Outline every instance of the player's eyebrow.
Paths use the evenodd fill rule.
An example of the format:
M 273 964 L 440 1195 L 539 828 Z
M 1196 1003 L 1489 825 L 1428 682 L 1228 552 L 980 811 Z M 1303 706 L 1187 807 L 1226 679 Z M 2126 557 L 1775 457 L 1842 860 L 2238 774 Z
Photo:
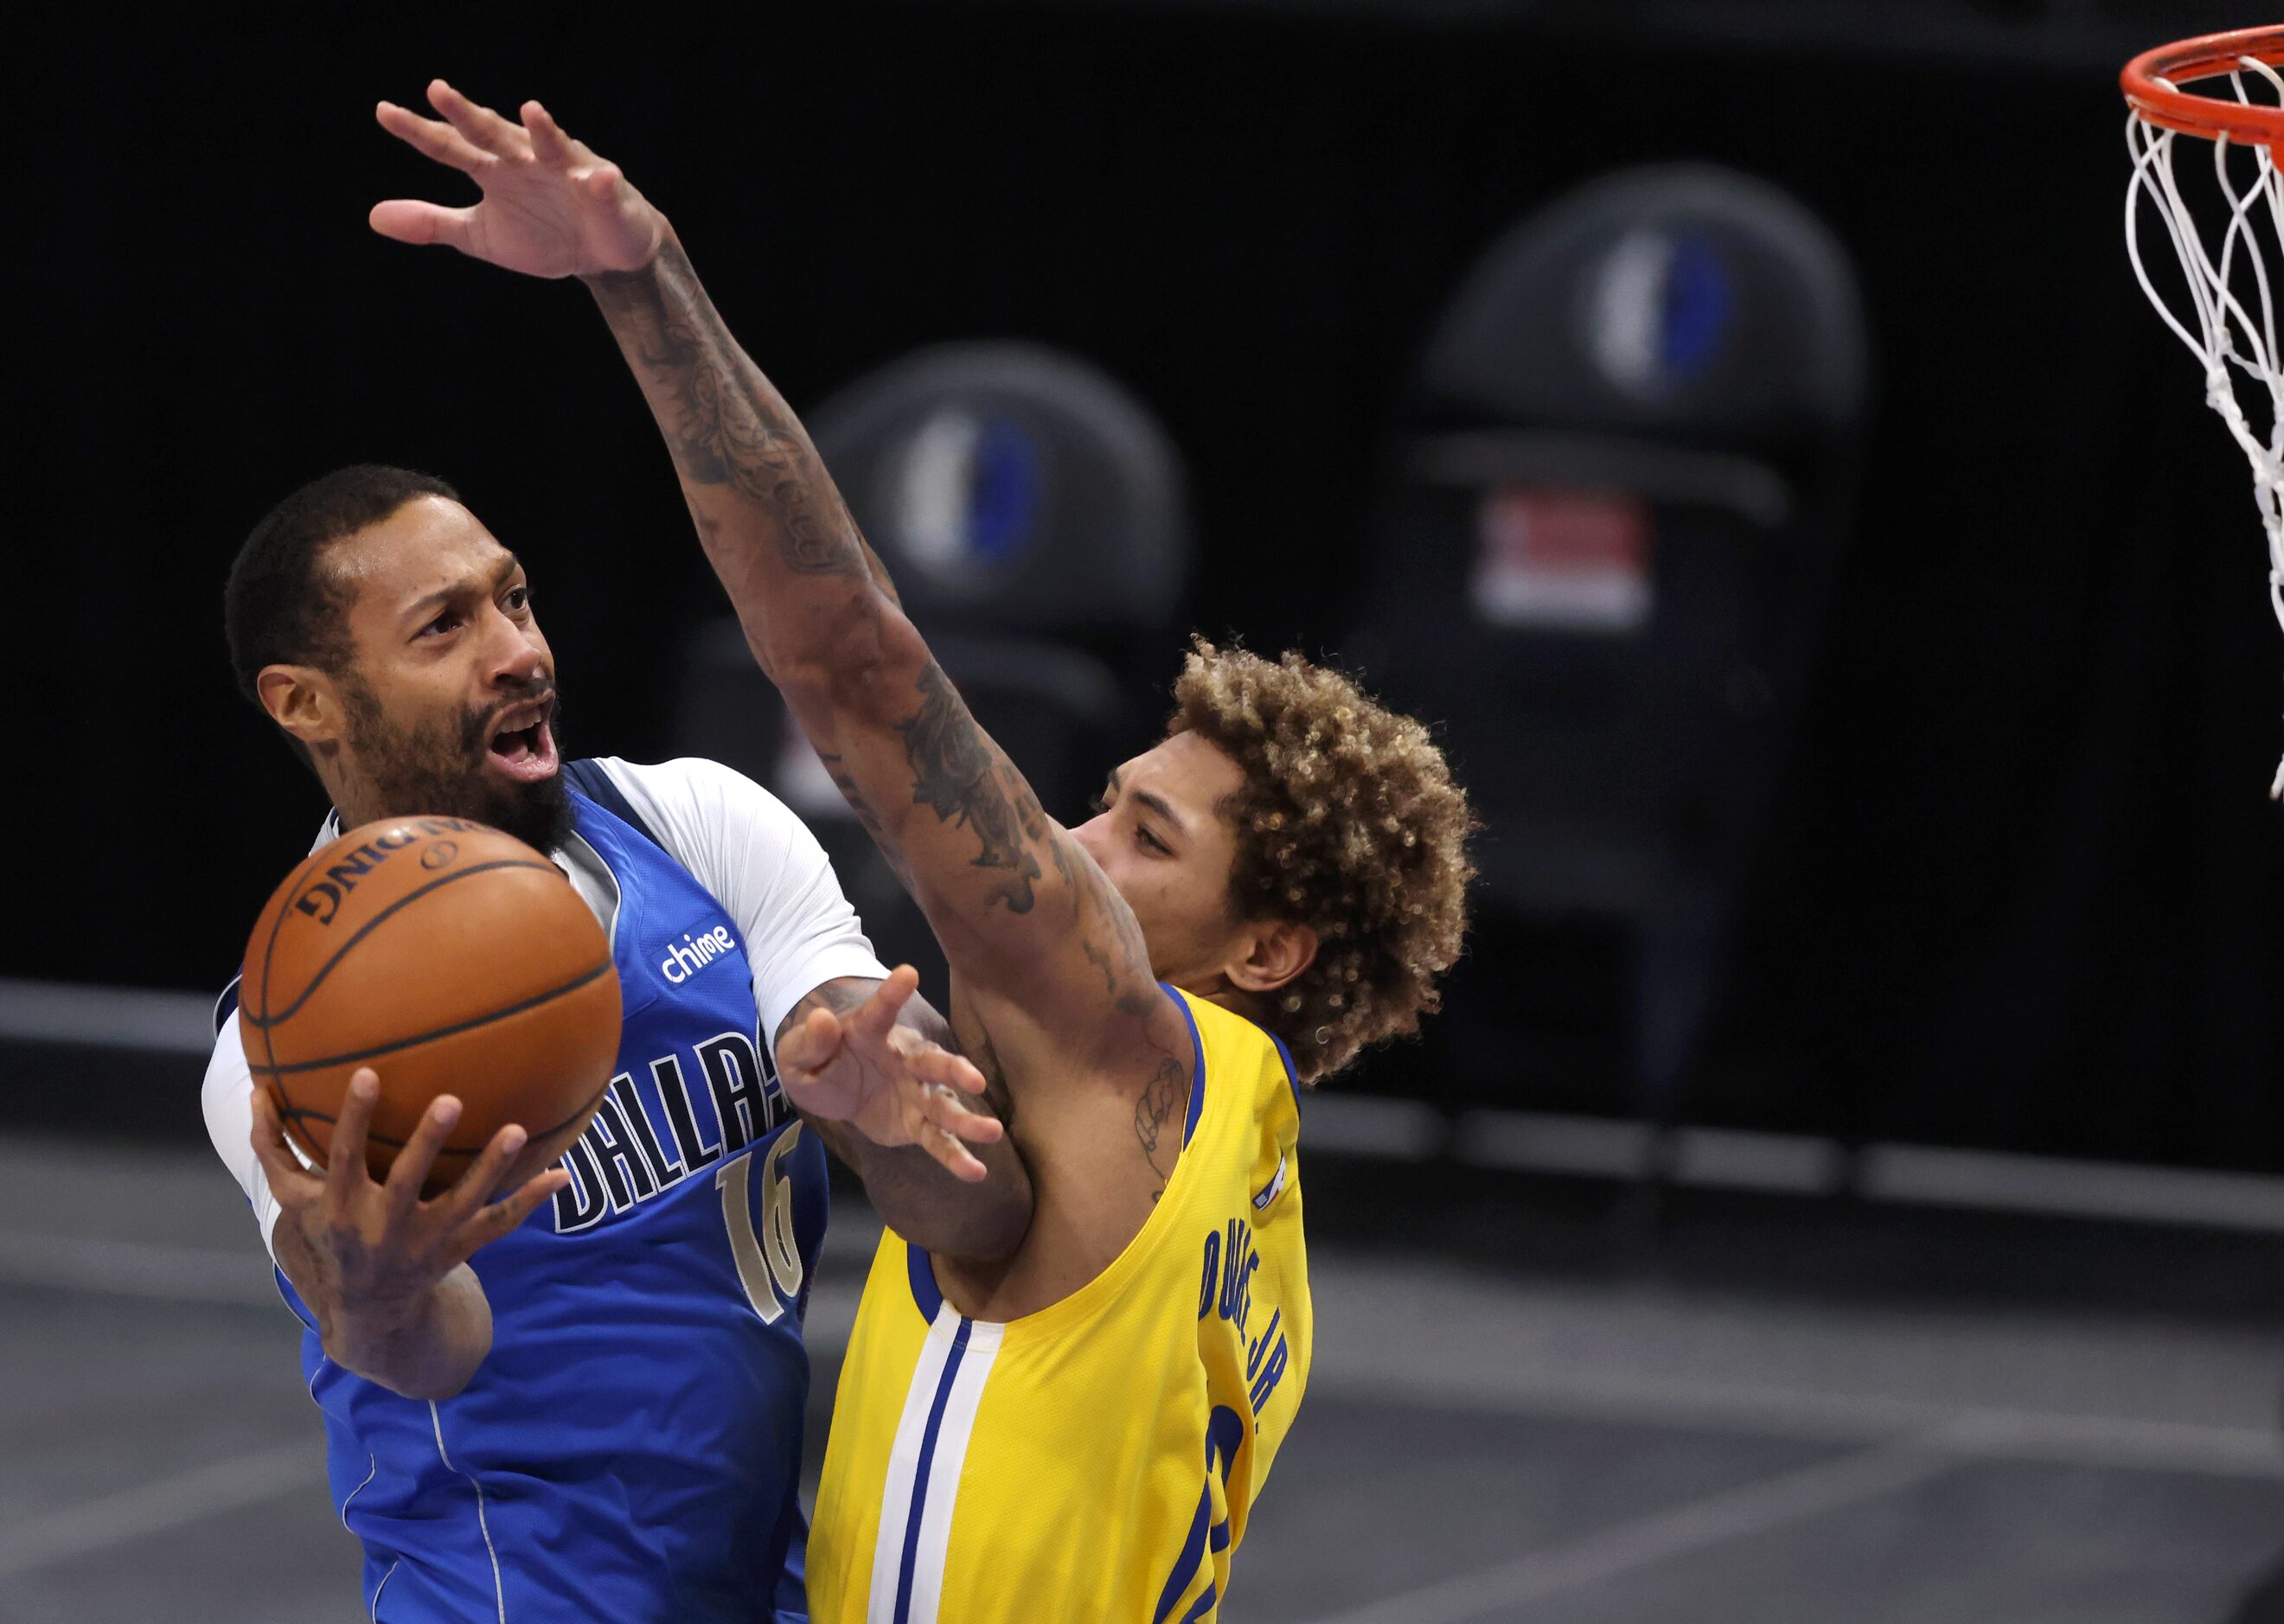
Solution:
M 469 595 L 474 589 L 470 583 L 463 582 L 441 588 L 424 596 L 408 606 L 403 613 L 407 619 L 425 619 L 430 613 L 458 598 Z M 522 567 L 517 556 L 511 551 L 507 553 L 503 563 L 494 573 L 489 589 L 495 593 Z
M 1152 792 L 1138 790 L 1134 792 L 1132 798 L 1167 824 L 1177 834 L 1186 834 L 1188 831 L 1185 823 L 1162 797 Z M 1109 775 L 1109 785 L 1114 795 L 1122 793 L 1119 771 L 1113 769 Z

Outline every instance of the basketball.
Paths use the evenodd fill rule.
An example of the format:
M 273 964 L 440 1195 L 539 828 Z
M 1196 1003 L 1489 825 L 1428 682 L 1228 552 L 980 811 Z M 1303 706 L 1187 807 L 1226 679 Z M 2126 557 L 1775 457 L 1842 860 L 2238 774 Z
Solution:
M 320 1167 L 326 1166 L 333 1127 L 354 1072 L 370 1066 L 380 1081 L 365 1152 L 373 1178 L 380 1180 L 435 1097 L 450 1092 L 464 1110 L 432 1167 L 426 1194 L 449 1188 L 503 1126 L 520 1123 L 530 1136 L 504 1183 L 528 1178 L 560 1155 L 591 1119 L 612 1075 L 622 1024 L 619 985 L 606 932 L 561 871 L 529 846 L 486 824 L 445 816 L 372 822 L 348 832 L 301 863 L 271 895 L 249 936 L 239 992 L 240 1039 L 256 1084 L 269 1092 L 294 1144 Z

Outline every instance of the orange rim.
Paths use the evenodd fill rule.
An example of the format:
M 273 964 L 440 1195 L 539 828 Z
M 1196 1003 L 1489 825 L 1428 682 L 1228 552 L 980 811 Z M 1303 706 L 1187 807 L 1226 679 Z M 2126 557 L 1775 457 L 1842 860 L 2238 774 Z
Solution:
M 2284 64 L 2284 27 L 2272 27 L 2216 34 L 2163 45 L 2137 55 L 2122 71 L 2120 81 L 2126 101 L 2141 118 L 2162 128 L 2208 139 L 2226 136 L 2269 145 L 2284 144 L 2284 106 L 2260 106 L 2168 87 L 2160 79 L 2176 85 L 2235 71 L 2246 57 L 2272 65 Z

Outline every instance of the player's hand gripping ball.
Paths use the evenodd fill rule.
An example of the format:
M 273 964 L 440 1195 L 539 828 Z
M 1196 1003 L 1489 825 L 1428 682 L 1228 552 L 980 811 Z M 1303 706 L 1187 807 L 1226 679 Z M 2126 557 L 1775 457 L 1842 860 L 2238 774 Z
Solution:
M 412 817 L 371 823 L 350 832 L 303 863 L 271 896 L 249 937 L 239 993 L 240 1038 L 257 1087 L 267 1089 L 294 1145 L 323 1167 L 350 1076 L 371 1066 L 381 1080 L 366 1146 L 372 1176 L 380 1181 L 435 1096 L 449 1093 L 463 1101 L 463 1113 L 434 1163 L 423 1193 L 435 1195 L 464 1173 L 500 1127 L 520 1123 L 529 1139 L 499 1186 L 510 1190 L 556 1160 L 590 1121 L 612 1076 L 622 1023 L 619 984 L 606 933 L 563 873 L 536 849 L 488 825 L 453 817 Z

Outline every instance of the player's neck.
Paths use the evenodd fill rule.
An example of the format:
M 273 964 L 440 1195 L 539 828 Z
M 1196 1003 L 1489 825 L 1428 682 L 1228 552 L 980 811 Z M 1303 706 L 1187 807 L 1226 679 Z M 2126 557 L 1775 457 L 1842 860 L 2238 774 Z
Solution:
M 390 815 L 369 785 L 355 782 L 329 763 L 320 761 L 317 765 L 317 774 L 337 816 L 340 829 L 348 830 Z
M 1204 984 L 1196 985 L 1177 982 L 1181 990 L 1236 1014 L 1257 1026 L 1265 1026 L 1266 1007 L 1262 996 L 1238 988 L 1224 975 L 1216 975 Z

